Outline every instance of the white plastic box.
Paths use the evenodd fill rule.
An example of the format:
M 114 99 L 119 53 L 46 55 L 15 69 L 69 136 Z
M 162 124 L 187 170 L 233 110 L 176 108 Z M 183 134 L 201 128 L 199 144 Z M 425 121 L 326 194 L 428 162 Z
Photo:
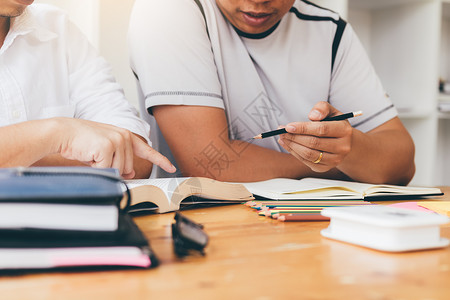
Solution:
M 440 229 L 439 225 L 448 223 L 450 220 L 448 217 L 431 212 L 418 211 L 380 205 L 367 205 L 369 206 L 349 207 L 336 207 L 326 208 L 322 210 L 322 215 L 330 217 L 330 223 L 329 227 L 321 231 L 322 235 L 329 238 L 358 245 L 383 251 L 394 252 L 400 252 L 443 247 L 449 245 L 449 240 L 445 238 L 440 238 Z

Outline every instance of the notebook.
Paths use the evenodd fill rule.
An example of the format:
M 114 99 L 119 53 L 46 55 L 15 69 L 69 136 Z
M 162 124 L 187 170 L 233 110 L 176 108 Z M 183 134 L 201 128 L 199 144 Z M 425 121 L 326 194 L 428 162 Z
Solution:
M 120 214 L 120 225 L 116 234 L 97 234 L 89 237 L 83 236 L 62 238 L 47 234 L 31 234 L 26 237 L 0 232 L 0 271 L 6 272 L 16 270 L 45 270 L 66 268 L 70 269 L 82 267 L 98 268 L 103 267 L 127 267 L 148 268 L 158 266 L 158 261 L 147 240 L 128 214 Z
M 97 231 L 112 232 L 118 229 L 118 217 L 120 209 L 120 203 L 123 197 L 122 180 L 116 169 L 96 169 L 88 167 L 41 167 L 37 168 L 18 168 L 0 169 L 0 230 L 26 230 L 30 229 L 60 231 Z
M 396 198 L 421 197 L 426 196 L 443 195 L 442 191 L 438 188 L 388 185 L 382 184 L 373 184 L 316 178 L 304 178 L 299 180 L 283 178 L 277 178 L 264 181 L 246 183 L 242 184 L 259 199 L 284 200 L 347 200 L 355 199 L 360 200 L 364 199 L 379 200 Z

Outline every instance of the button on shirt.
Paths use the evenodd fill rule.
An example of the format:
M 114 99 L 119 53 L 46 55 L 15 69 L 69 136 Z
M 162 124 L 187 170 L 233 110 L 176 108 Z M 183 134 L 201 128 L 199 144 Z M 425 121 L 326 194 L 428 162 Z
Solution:
M 33 4 L 27 8 L 21 16 L 11 19 L 11 28 L 0 50 L 0 127 L 24 121 L 57 117 L 72 117 L 110 124 L 127 129 L 147 139 L 149 135 L 149 125 L 138 117 L 136 109 L 125 99 L 123 91 L 113 77 L 108 63 L 100 57 L 79 30 L 68 19 L 67 15 L 53 7 L 41 4 Z

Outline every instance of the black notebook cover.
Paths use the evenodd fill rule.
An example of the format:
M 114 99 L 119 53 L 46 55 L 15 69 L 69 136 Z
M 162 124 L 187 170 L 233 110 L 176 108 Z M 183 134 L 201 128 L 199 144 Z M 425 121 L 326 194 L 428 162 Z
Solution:
M 0 261 L 0 271 L 19 269 L 22 270 L 63 268 L 84 267 L 82 266 L 98 267 L 124 266 L 150 268 L 158 265 L 158 261 L 151 248 L 148 241 L 129 215 L 124 213 L 120 215 L 119 230 L 115 235 L 108 234 L 104 235 L 100 234 L 93 235 L 89 237 L 65 237 L 49 235 L 24 236 L 16 237 L 12 235 L 0 236 L 0 254 L 4 259 L 10 257 L 8 254 L 12 255 L 15 259 L 10 259 L 8 263 Z M 98 251 L 96 255 L 87 257 L 82 252 L 86 250 Z M 47 265 L 40 265 L 39 259 L 50 263 Z M 26 262 L 28 257 L 34 257 L 27 266 Z M 20 260 L 21 253 L 24 255 L 24 259 Z M 130 250 L 135 254 L 129 255 Z M 18 264 L 13 264 L 16 259 Z M 120 250 L 127 249 L 122 253 Z

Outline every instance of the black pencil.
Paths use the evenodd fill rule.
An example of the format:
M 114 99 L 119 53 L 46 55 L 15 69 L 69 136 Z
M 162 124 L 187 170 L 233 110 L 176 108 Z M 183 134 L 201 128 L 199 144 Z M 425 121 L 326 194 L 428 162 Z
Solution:
M 320 121 L 334 121 L 345 120 L 350 118 L 355 117 L 362 115 L 362 112 L 360 111 L 356 111 L 358 112 L 352 112 L 339 115 L 331 117 L 328 117 Z
M 362 115 L 362 111 L 358 111 L 356 112 L 352 112 L 339 115 L 331 117 L 328 117 L 320 121 L 337 121 L 344 120 Z M 286 129 L 284 128 L 280 128 L 282 129 L 279 129 L 263 133 L 253 137 L 253 139 L 261 139 L 278 135 L 282 134 L 287 133 Z

